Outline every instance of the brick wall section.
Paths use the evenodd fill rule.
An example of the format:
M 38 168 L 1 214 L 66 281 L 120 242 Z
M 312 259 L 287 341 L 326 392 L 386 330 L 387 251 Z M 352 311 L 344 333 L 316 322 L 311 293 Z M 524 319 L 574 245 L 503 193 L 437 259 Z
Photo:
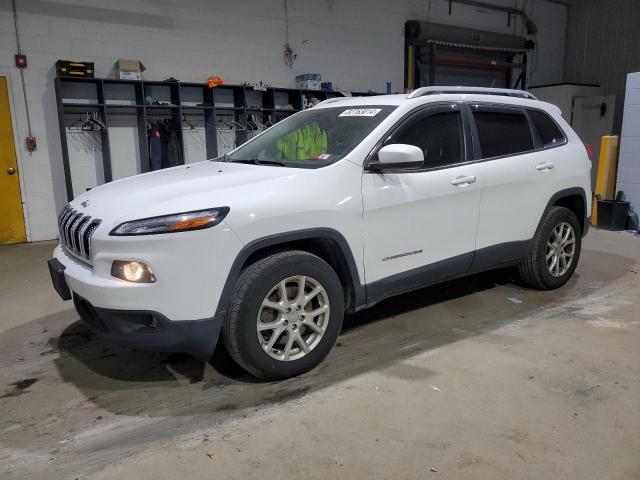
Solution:
M 0 0 L 0 74 L 9 76 L 28 238 L 33 241 L 56 238 L 56 213 L 66 202 L 53 81 L 55 60 L 62 59 L 95 61 L 97 76 L 111 76 L 116 58 L 140 59 L 147 68 L 144 78 L 159 80 L 172 76 L 184 81 L 203 81 L 212 74 L 222 75 L 228 83 L 264 81 L 274 85 L 291 87 L 296 73 L 319 72 L 339 89 L 384 91 L 386 82 L 391 81 L 395 91 L 403 87 L 403 25 L 408 18 L 508 33 L 522 32 L 519 20 L 513 18 L 509 27 L 504 13 L 453 4 L 453 15 L 448 15 L 448 0 L 288 0 L 290 45 L 298 55 L 292 71 L 282 64 L 282 46 L 285 42 L 284 1 L 134 0 L 17 0 L 23 52 L 28 55 L 29 67 L 25 72 L 33 130 L 38 142 L 38 150 L 30 154 L 25 151 L 23 141 L 27 130 L 18 71 L 13 66 L 15 42 L 10 0 Z M 565 6 L 543 0 L 529 0 L 526 8 L 539 28 L 536 53 L 530 59 L 531 84 L 553 83 L 562 80 L 566 15 Z M 512 6 L 512 0 L 485 0 L 491 3 Z

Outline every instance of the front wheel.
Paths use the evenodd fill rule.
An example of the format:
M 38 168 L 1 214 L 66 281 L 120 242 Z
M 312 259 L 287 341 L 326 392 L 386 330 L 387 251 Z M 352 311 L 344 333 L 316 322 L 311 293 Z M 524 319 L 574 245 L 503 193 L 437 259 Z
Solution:
M 344 297 L 342 286 L 334 270 L 319 257 L 303 251 L 286 251 L 274 254 L 258 261 L 247 267 L 240 276 L 233 293 L 223 329 L 225 345 L 230 354 L 239 365 L 255 376 L 266 379 L 282 379 L 298 375 L 311 369 L 321 362 L 334 345 L 341 328 L 344 312 Z
M 551 289 L 558 288 L 566 283 L 573 274 L 577 265 L 581 251 L 581 228 L 575 214 L 567 208 L 554 206 L 548 211 L 541 227 L 534 238 L 532 251 L 529 256 L 519 267 L 519 272 L 523 281 L 533 287 L 541 289 Z

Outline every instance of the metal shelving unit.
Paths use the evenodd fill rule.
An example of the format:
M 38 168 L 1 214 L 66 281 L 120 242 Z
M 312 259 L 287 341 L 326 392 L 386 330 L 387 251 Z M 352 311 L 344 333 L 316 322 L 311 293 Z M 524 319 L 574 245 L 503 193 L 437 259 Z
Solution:
M 102 172 L 105 183 L 112 181 L 111 151 L 109 135 L 110 117 L 126 115 L 136 117 L 140 163 L 139 174 L 150 171 L 148 132 L 148 119 L 160 116 L 169 119 L 176 125 L 184 127 L 188 117 L 192 116 L 204 119 L 204 134 L 207 158 L 218 157 L 218 143 L 217 120 L 225 118 L 246 126 L 249 116 L 256 116 L 264 122 L 275 123 L 302 109 L 305 104 L 305 97 L 321 100 L 342 96 L 339 92 L 316 91 L 280 88 L 269 88 L 265 90 L 256 90 L 250 86 L 224 84 L 211 90 L 206 84 L 185 82 L 165 81 L 128 80 L 97 78 L 56 77 L 55 88 L 62 153 L 67 196 L 70 202 L 73 198 L 73 190 L 66 124 L 69 116 L 76 116 L 88 112 L 98 112 L 101 120 L 107 127 L 99 131 L 102 154 Z M 246 142 L 249 137 L 247 129 L 234 131 L 236 146 Z M 182 154 L 179 164 L 184 162 L 184 141 L 181 127 L 176 130 Z

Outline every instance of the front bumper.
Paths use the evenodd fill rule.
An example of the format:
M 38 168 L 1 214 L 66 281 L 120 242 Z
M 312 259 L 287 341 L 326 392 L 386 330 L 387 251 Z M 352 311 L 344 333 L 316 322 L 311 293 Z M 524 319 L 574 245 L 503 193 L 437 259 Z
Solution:
M 72 298 L 82 319 L 96 335 L 110 342 L 135 347 L 165 351 L 187 352 L 199 357 L 208 357 L 216 345 L 226 305 L 219 305 L 220 297 L 233 262 L 242 245 L 233 232 L 223 223 L 213 229 L 164 235 L 118 238 L 97 231 L 92 238 L 93 252 L 91 265 L 75 257 L 62 246 L 57 246 L 49 266 L 54 287 L 63 299 Z M 145 284 L 128 282 L 111 276 L 111 266 L 114 260 L 139 261 L 146 263 L 157 277 L 157 282 Z
M 224 315 L 217 315 L 209 319 L 185 321 L 172 321 L 157 312 L 149 311 L 137 311 L 115 310 L 94 307 L 91 303 L 74 293 L 73 298 L 75 307 L 81 318 L 90 330 L 100 338 L 107 342 L 128 347 L 167 352 L 184 352 L 206 361 L 211 357 L 217 343 Z
M 75 257 L 62 246 L 55 247 L 53 256 L 65 267 L 64 276 L 71 291 L 87 300 L 96 307 L 114 310 L 154 311 L 173 321 L 210 318 L 220 309 L 219 300 L 233 262 L 243 245 L 226 225 L 222 224 L 212 229 L 164 235 L 154 235 L 135 237 L 111 237 L 98 230 L 92 238 L 92 265 Z M 156 283 L 132 283 L 111 276 L 111 268 L 114 260 L 145 262 L 156 276 Z
M 224 311 L 211 318 L 196 320 L 172 321 L 156 311 L 119 310 L 96 307 L 87 300 L 76 293 L 72 293 L 64 275 L 66 267 L 54 257 L 48 263 L 53 285 L 55 289 L 63 300 L 73 299 L 74 305 L 82 320 L 93 333 L 107 342 L 135 348 L 168 352 L 185 352 L 207 361 L 211 356 L 217 343 L 224 315 Z

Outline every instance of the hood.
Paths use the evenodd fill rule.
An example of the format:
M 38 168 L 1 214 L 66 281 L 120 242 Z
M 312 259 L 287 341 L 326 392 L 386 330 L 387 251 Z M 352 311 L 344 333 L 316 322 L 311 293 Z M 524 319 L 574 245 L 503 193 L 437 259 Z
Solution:
M 233 187 L 258 186 L 263 182 L 277 178 L 296 176 L 308 170 L 294 168 L 222 162 L 205 161 L 196 163 L 138 175 L 111 182 L 92 189 L 71 201 L 71 206 L 81 213 L 106 220 L 132 219 L 215 207 L 228 206 L 233 199 Z

